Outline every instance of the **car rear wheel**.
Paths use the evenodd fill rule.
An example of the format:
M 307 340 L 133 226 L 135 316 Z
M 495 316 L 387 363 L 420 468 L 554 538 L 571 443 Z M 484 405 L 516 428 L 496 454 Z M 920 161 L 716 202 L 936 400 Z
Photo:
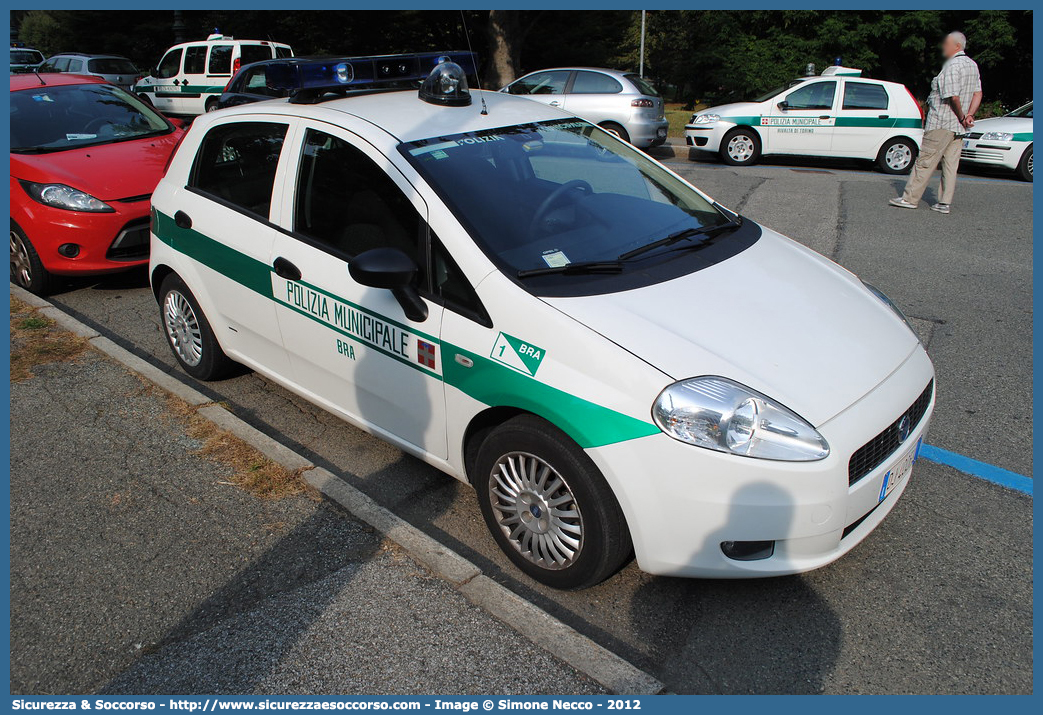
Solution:
M 161 322 L 169 345 L 175 358 L 186 373 L 198 379 L 205 381 L 218 379 L 228 374 L 235 363 L 224 354 L 210 325 L 193 295 L 178 275 L 172 273 L 163 280 L 160 291 Z
M 759 136 L 755 131 L 745 128 L 737 128 L 728 133 L 722 142 L 719 153 L 723 161 L 727 164 L 735 166 L 745 166 L 755 164 L 759 159 L 761 152 L 761 142 Z
M 205 105 L 205 111 L 208 113 L 216 111 L 219 107 L 218 99 L 213 97 L 207 99 Z
M 597 468 L 584 451 L 563 433 L 547 422 L 532 415 L 520 415 L 495 428 L 485 439 L 478 451 L 474 479 L 483 516 L 498 546 L 518 568 L 541 583 L 560 589 L 581 589 L 595 585 L 618 571 L 630 557 L 632 544 L 623 514 L 614 495 Z
M 877 164 L 881 171 L 888 174 L 906 174 L 910 172 L 918 154 L 917 146 L 912 140 L 904 137 L 899 137 L 890 140 L 883 145 L 878 156 Z
M 46 295 L 54 291 L 58 285 L 58 279 L 45 269 L 37 252 L 31 242 L 18 225 L 12 221 L 10 227 L 10 245 L 11 281 L 37 295 Z
M 1033 147 L 1031 144 L 1023 154 L 1016 171 L 1018 175 L 1023 181 L 1033 182 Z
M 601 128 L 624 141 L 629 142 L 630 138 L 628 133 L 623 126 L 613 122 L 605 122 L 599 125 Z

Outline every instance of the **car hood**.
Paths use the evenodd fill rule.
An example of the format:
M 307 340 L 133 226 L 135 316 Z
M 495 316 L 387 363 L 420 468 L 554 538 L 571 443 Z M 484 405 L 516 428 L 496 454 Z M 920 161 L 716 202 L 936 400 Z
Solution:
M 758 116 L 762 114 L 763 105 L 753 102 L 737 102 L 708 108 L 695 113 L 698 114 L 710 113 L 719 115 L 726 120 L 730 117 L 739 116 Z
M 547 302 L 677 380 L 703 375 L 719 375 L 738 381 L 784 404 L 818 427 L 860 399 L 896 370 L 918 345 L 918 341 L 900 318 L 864 287 L 856 277 L 825 258 L 774 232 L 766 230 L 752 247 L 727 260 L 683 277 L 635 290 L 603 295 L 563 298 L 544 298 Z
M 39 155 L 11 153 L 10 158 L 11 176 L 21 180 L 43 183 L 62 183 L 86 192 L 103 201 L 110 201 L 151 194 L 162 177 L 167 160 L 175 148 L 183 132 L 177 130 L 167 135 Z
M 976 133 L 995 132 L 1008 132 L 1014 134 L 1031 134 L 1033 130 L 1033 120 L 1029 118 L 1017 117 L 995 117 L 976 121 L 971 131 Z M 1025 140 L 1031 140 L 1030 136 Z

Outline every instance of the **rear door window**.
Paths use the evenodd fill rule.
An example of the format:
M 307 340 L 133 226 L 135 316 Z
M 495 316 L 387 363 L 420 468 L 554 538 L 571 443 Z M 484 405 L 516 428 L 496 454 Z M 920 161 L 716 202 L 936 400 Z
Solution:
M 89 70 L 94 73 L 101 74 L 118 74 L 129 75 L 137 73 L 137 69 L 129 60 L 116 58 L 100 58 L 96 59 L 91 59 L 88 64 Z
M 621 83 L 611 76 L 596 72 L 584 71 L 578 71 L 574 80 L 573 87 L 570 93 L 577 94 L 613 94 L 620 93 L 623 88 Z
M 185 53 L 184 70 L 185 74 L 195 74 L 200 75 L 205 73 L 206 61 L 208 48 L 204 45 L 192 46 L 187 48 Z
M 200 145 L 189 184 L 190 188 L 251 214 L 267 220 L 270 210 L 274 181 L 287 129 L 286 124 L 261 122 L 239 122 L 217 126 L 211 129 Z
M 208 70 L 209 75 L 231 75 L 233 45 L 214 45 L 211 49 L 210 54 Z
M 79 73 L 83 72 L 84 64 L 83 60 L 75 59 L 67 60 L 68 66 L 67 71 L 71 73 Z

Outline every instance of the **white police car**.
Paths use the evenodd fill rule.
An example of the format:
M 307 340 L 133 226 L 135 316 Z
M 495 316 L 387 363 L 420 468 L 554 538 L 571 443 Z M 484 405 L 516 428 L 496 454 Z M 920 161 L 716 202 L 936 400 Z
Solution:
M 849 551 L 884 519 L 905 489 L 934 405 L 933 364 L 898 309 L 877 291 L 821 256 L 719 205 L 646 155 L 597 127 L 557 109 L 501 93 L 468 91 L 459 54 L 440 64 L 432 54 L 297 67 L 307 78 L 295 97 L 232 108 L 196 119 L 153 196 L 151 276 L 170 346 L 185 371 L 200 379 L 217 379 L 234 360 L 473 487 L 494 539 L 520 570 L 561 589 L 589 586 L 611 575 L 634 554 L 641 568 L 654 574 L 756 578 L 822 567 Z M 426 79 L 419 91 L 378 92 L 373 83 L 388 73 Z
M 961 157 L 962 163 L 991 166 L 999 166 L 1014 172 L 1022 180 L 1031 182 L 1033 178 L 1033 130 L 1032 101 L 1004 116 L 977 121 L 964 139 Z
M 861 70 L 832 66 L 818 76 L 801 78 L 752 101 L 712 107 L 695 114 L 686 128 L 686 141 L 692 152 L 714 152 L 728 165 L 754 165 L 762 155 L 798 155 L 873 160 L 884 173 L 903 174 L 910 171 L 918 153 L 923 134 L 923 111 L 904 85 L 861 77 Z

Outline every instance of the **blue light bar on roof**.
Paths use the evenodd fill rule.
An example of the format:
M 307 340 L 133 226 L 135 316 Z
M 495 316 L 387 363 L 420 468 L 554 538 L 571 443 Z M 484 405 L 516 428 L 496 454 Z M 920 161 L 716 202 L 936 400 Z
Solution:
M 273 62 L 265 66 L 266 83 L 269 88 L 294 92 L 301 90 L 332 90 L 344 88 L 359 89 L 374 88 L 391 83 L 424 80 L 443 58 L 460 65 L 468 75 L 477 75 L 476 55 L 471 52 L 430 52 L 425 53 L 360 57 L 329 58 L 314 60 L 288 59 L 282 62 Z

